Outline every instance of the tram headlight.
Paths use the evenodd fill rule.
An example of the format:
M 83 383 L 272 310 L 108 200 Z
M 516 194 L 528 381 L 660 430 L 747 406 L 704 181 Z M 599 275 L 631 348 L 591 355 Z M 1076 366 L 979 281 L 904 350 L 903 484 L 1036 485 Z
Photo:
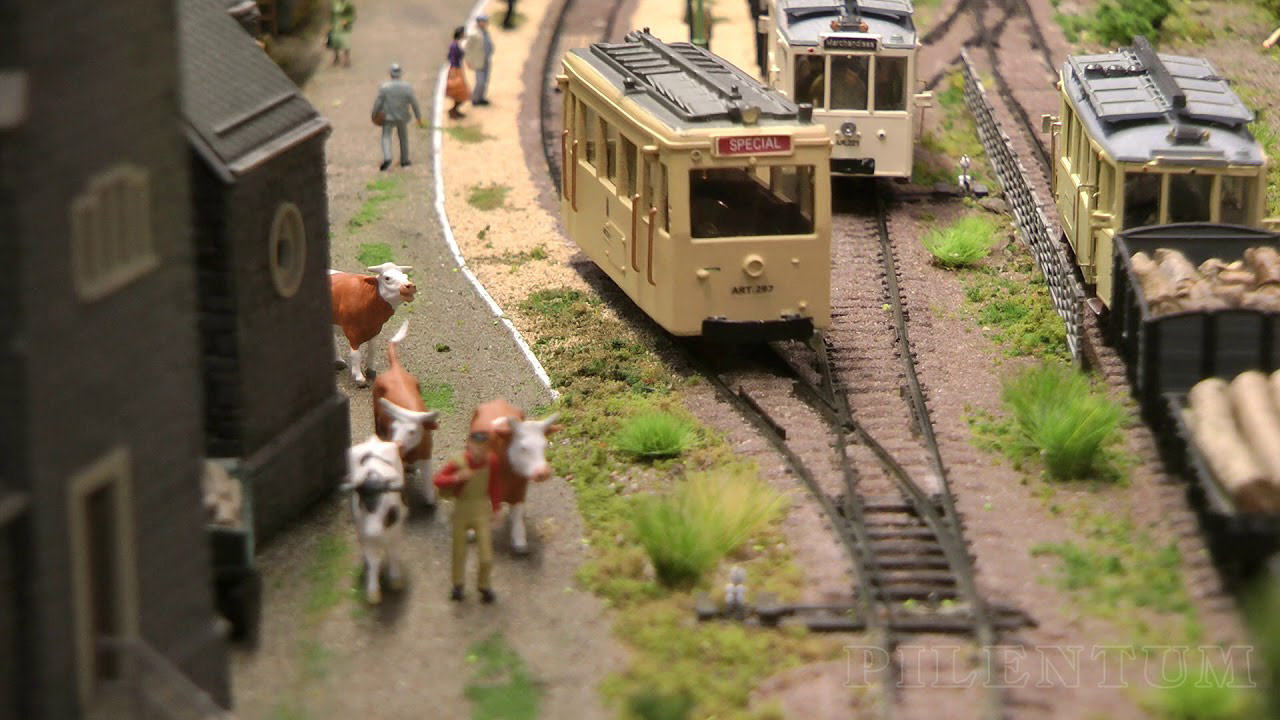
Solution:
M 743 269 L 746 274 L 753 278 L 758 278 L 763 274 L 765 267 L 765 261 L 759 254 L 749 254 L 744 258 L 743 265 Z
M 840 133 L 846 137 L 853 137 L 857 132 L 856 124 L 852 122 L 845 122 L 840 127 Z

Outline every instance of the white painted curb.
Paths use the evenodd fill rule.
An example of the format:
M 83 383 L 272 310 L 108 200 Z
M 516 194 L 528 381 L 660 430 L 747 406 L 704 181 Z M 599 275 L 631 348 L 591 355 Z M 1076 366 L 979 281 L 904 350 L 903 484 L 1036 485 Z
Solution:
M 432 130 L 433 170 L 435 181 L 435 204 L 444 237 L 459 269 L 488 306 L 491 312 L 508 330 L 540 381 L 554 400 L 559 400 L 559 393 L 552 388 L 548 374 L 520 333 L 469 268 L 459 249 L 446 213 L 442 160 L 442 144 L 445 95 L 449 65 L 446 60 L 439 73 L 434 101 L 433 126 Z M 489 0 L 476 0 L 464 25 L 469 28 Z

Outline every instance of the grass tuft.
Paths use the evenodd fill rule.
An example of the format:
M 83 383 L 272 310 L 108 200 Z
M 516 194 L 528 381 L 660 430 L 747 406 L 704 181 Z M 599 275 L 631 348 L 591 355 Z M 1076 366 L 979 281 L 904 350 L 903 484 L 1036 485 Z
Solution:
M 510 187 L 494 183 L 487 185 L 474 185 L 469 188 L 468 203 L 479 210 L 494 210 L 504 206 L 507 193 L 510 191 Z
M 474 673 L 465 690 L 466 697 L 472 702 L 472 720 L 533 720 L 537 719 L 542 690 L 529 675 L 523 661 L 499 634 L 495 633 L 485 640 L 468 648 L 467 661 L 474 664 Z
M 487 140 L 493 139 L 493 137 L 484 133 L 481 124 L 472 123 L 474 124 L 448 126 L 444 129 L 452 138 L 460 142 L 467 143 L 478 143 Z
M 395 176 L 388 176 L 370 181 L 366 186 L 367 195 L 358 211 L 351 217 L 348 223 L 348 228 L 352 230 L 373 224 L 381 217 L 384 205 L 404 196 L 400 189 L 400 178 Z
M 427 383 L 420 386 L 421 395 L 424 403 L 429 410 L 435 410 L 441 412 L 450 412 L 455 409 L 454 400 L 455 390 L 449 382 L 439 382 Z
M 693 698 L 686 693 L 666 694 L 653 690 L 649 690 L 637 693 L 628 698 L 628 710 L 632 715 L 640 720 L 687 720 L 695 704 Z
M 1185 660 L 1180 679 L 1167 686 L 1163 686 L 1147 694 L 1142 704 L 1162 720 L 1241 720 L 1252 717 L 1258 717 L 1253 706 L 1254 696 L 1245 692 L 1237 683 L 1249 681 L 1231 677 L 1228 682 L 1211 680 L 1205 677 L 1203 655 L 1193 654 Z
M 1012 414 L 1017 434 L 1015 440 L 1039 455 L 1051 477 L 1058 479 L 1073 479 L 1094 476 L 1106 469 L 1105 450 L 1118 439 L 1117 431 L 1125 415 L 1124 409 L 1104 394 L 1095 392 L 1084 374 L 1058 363 L 1045 363 L 1022 372 L 1004 383 L 1002 398 Z
M 658 578 L 665 586 L 681 588 L 690 587 L 715 567 L 724 556 L 740 547 L 749 537 L 762 528 L 780 511 L 784 501 L 782 496 L 748 472 L 726 473 L 703 472 L 692 474 L 667 496 L 644 496 L 636 500 L 632 520 L 637 537 L 653 564 Z
M 983 216 L 971 216 L 962 218 L 948 227 L 932 230 L 923 237 L 922 244 L 934 257 L 937 264 L 947 268 L 967 267 L 976 263 L 988 255 L 993 244 L 997 225 L 994 220 Z
M 1092 24 L 1093 34 L 1097 41 L 1108 46 L 1130 45 L 1135 37 L 1142 36 L 1154 41 L 1161 26 L 1172 11 L 1172 4 L 1170 0 L 1104 0 L 1098 5 Z
M 676 457 L 685 451 L 695 442 L 696 430 L 688 420 L 669 413 L 657 411 L 645 413 L 632 418 L 625 423 L 614 439 L 615 448 L 636 457 L 648 459 Z
M 363 243 L 359 245 L 356 257 L 362 267 L 368 267 L 380 265 L 386 262 L 394 262 L 391 249 L 387 243 Z

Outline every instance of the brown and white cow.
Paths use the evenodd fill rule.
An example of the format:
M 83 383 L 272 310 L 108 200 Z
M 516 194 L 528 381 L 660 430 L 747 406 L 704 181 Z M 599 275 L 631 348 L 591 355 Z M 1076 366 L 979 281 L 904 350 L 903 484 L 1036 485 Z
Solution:
M 366 268 L 375 275 L 367 276 L 330 270 L 331 292 L 333 323 L 340 327 L 350 347 L 350 368 L 353 381 L 362 388 L 368 384 L 364 374 L 364 359 L 372 368 L 373 341 L 381 332 L 384 325 L 402 302 L 412 302 L 417 287 L 404 273 L 412 267 L 387 262 L 380 265 Z M 363 356 L 362 349 L 368 347 L 368 356 Z M 337 361 L 342 362 L 340 352 Z
M 372 392 L 375 433 L 382 440 L 396 443 L 399 447 L 406 474 L 411 470 L 417 474 L 417 483 L 424 500 L 430 506 L 435 504 L 435 490 L 431 475 L 432 433 L 437 427 L 437 412 L 427 410 L 423 401 L 418 380 L 404 369 L 398 359 L 397 346 L 406 336 L 409 324 L 407 319 L 388 342 L 388 370 L 378 374 L 373 383 Z
M 503 502 L 510 504 L 511 540 L 513 549 L 519 553 L 527 552 L 527 539 L 524 518 L 524 502 L 529 481 L 542 482 L 551 477 L 551 469 L 545 458 L 548 436 L 561 428 L 554 424 L 556 413 L 542 420 L 526 420 L 523 412 L 501 398 L 479 405 L 473 414 L 469 432 L 488 432 L 492 434 L 491 447 L 498 458 L 497 482 L 492 485 L 493 491 L 491 498 L 495 509 Z

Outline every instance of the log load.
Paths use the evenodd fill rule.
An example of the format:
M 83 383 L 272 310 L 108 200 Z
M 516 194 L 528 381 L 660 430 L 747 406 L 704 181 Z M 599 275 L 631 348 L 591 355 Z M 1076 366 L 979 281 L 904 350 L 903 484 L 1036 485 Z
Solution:
M 1275 248 L 1260 246 L 1247 249 L 1242 260 L 1228 262 L 1219 258 L 1210 258 L 1197 267 L 1180 251 L 1164 248 L 1157 249 L 1150 255 L 1144 252 L 1135 253 L 1131 259 L 1131 266 L 1154 317 L 1173 313 L 1241 308 L 1280 313 L 1280 253 Z
M 1193 439 L 1219 483 L 1233 499 L 1241 511 L 1251 513 L 1280 513 L 1280 411 L 1273 399 L 1280 387 L 1280 374 L 1269 381 L 1261 372 L 1244 373 L 1245 379 L 1236 378 L 1230 385 L 1220 378 L 1209 378 L 1196 384 L 1189 393 L 1188 425 Z

